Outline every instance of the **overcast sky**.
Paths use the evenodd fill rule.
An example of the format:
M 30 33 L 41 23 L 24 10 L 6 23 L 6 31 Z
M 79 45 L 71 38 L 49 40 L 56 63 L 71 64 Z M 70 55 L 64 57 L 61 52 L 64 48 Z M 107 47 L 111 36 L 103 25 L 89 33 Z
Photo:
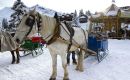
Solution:
M 74 12 L 74 10 L 78 10 L 77 11 L 81 9 L 83 9 L 85 11 L 90 10 L 92 12 L 98 11 L 97 12 L 105 10 L 107 7 L 111 5 L 112 1 L 113 0 L 21 0 L 25 5 L 30 7 L 35 5 L 38 4 L 41 6 L 55 10 L 59 12 L 67 12 L 71 13 L 69 12 Z M 15 0 L 0 0 L 0 9 L 4 7 L 8 7 L 13 5 L 14 1 L 17 1 Z M 130 0 L 115 0 L 116 3 L 115 4 L 120 7 L 121 6 L 130 6 Z

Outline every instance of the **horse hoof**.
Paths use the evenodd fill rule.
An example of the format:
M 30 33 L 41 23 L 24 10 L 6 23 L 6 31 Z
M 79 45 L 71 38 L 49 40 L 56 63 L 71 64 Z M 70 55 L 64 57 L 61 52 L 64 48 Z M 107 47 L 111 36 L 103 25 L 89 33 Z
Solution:
M 73 65 L 77 65 L 77 63 L 73 62 Z
M 67 63 L 68 67 L 70 64 L 71 63 Z
M 76 67 L 75 71 L 76 70 L 82 72 L 85 70 L 81 69 L 80 69 Z
M 20 63 L 21 62 L 17 61 L 16 64 Z
M 77 67 L 74 69 L 78 71 L 80 69 Z
M 84 70 L 80 68 L 79 67 L 78 71 L 83 72 Z
M 48 80 L 56 80 L 56 78 L 51 78 Z
M 16 62 L 11 62 L 11 64 L 14 64 Z
M 65 80 L 69 80 L 69 78 L 65 78 L 67 79 L 62 79 Z
M 79 69 L 80 73 L 81 72 L 85 71 L 83 69 Z

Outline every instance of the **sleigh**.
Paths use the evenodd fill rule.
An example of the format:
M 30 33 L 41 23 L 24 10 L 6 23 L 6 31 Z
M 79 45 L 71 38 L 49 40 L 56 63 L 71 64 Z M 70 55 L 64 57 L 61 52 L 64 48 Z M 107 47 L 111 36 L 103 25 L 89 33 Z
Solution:
M 107 36 L 101 33 L 90 33 L 88 37 L 88 49 L 89 49 L 95 52 L 96 54 L 97 60 L 98 58 L 98 62 L 100 62 L 107 56 L 108 52 L 108 41 Z
M 26 39 L 20 47 L 22 48 L 24 52 L 22 56 L 26 56 L 27 55 L 32 54 L 33 57 L 34 55 L 34 57 L 39 55 L 43 53 L 43 51 L 42 47 L 44 46 L 45 42 L 42 38 L 43 37 L 33 37 L 30 39 Z

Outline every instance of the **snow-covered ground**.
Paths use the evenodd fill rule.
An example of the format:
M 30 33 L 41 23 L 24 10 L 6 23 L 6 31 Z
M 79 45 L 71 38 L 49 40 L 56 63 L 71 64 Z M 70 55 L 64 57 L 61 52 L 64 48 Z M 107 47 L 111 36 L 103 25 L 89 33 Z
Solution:
M 100 63 L 98 63 L 95 57 L 91 56 L 90 56 L 84 60 L 84 72 L 79 72 L 75 70 L 76 65 L 71 64 L 68 66 L 69 76 L 70 80 L 130 80 L 130 45 L 130 40 L 120 40 L 110 39 L 109 42 L 109 55 Z M 49 78 L 51 74 L 52 69 L 51 68 L 51 58 L 49 52 L 47 48 L 44 48 L 44 52 L 43 54 L 36 57 L 31 57 L 33 56 L 29 55 L 25 57 L 21 57 L 21 61 L 20 64 L 10 64 L 11 62 L 11 56 L 9 52 L 0 53 L 0 80 L 49 80 Z M 63 69 L 62 69 L 60 57 L 58 57 L 58 69 L 57 80 L 62 80 L 63 76 Z

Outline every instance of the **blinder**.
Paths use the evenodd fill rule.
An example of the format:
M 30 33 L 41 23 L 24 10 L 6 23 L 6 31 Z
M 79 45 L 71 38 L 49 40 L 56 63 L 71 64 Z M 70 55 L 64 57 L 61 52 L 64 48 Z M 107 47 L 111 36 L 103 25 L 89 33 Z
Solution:
M 35 17 L 32 15 L 30 15 L 25 22 L 26 25 L 30 27 L 34 27 L 33 26 L 35 22 Z

